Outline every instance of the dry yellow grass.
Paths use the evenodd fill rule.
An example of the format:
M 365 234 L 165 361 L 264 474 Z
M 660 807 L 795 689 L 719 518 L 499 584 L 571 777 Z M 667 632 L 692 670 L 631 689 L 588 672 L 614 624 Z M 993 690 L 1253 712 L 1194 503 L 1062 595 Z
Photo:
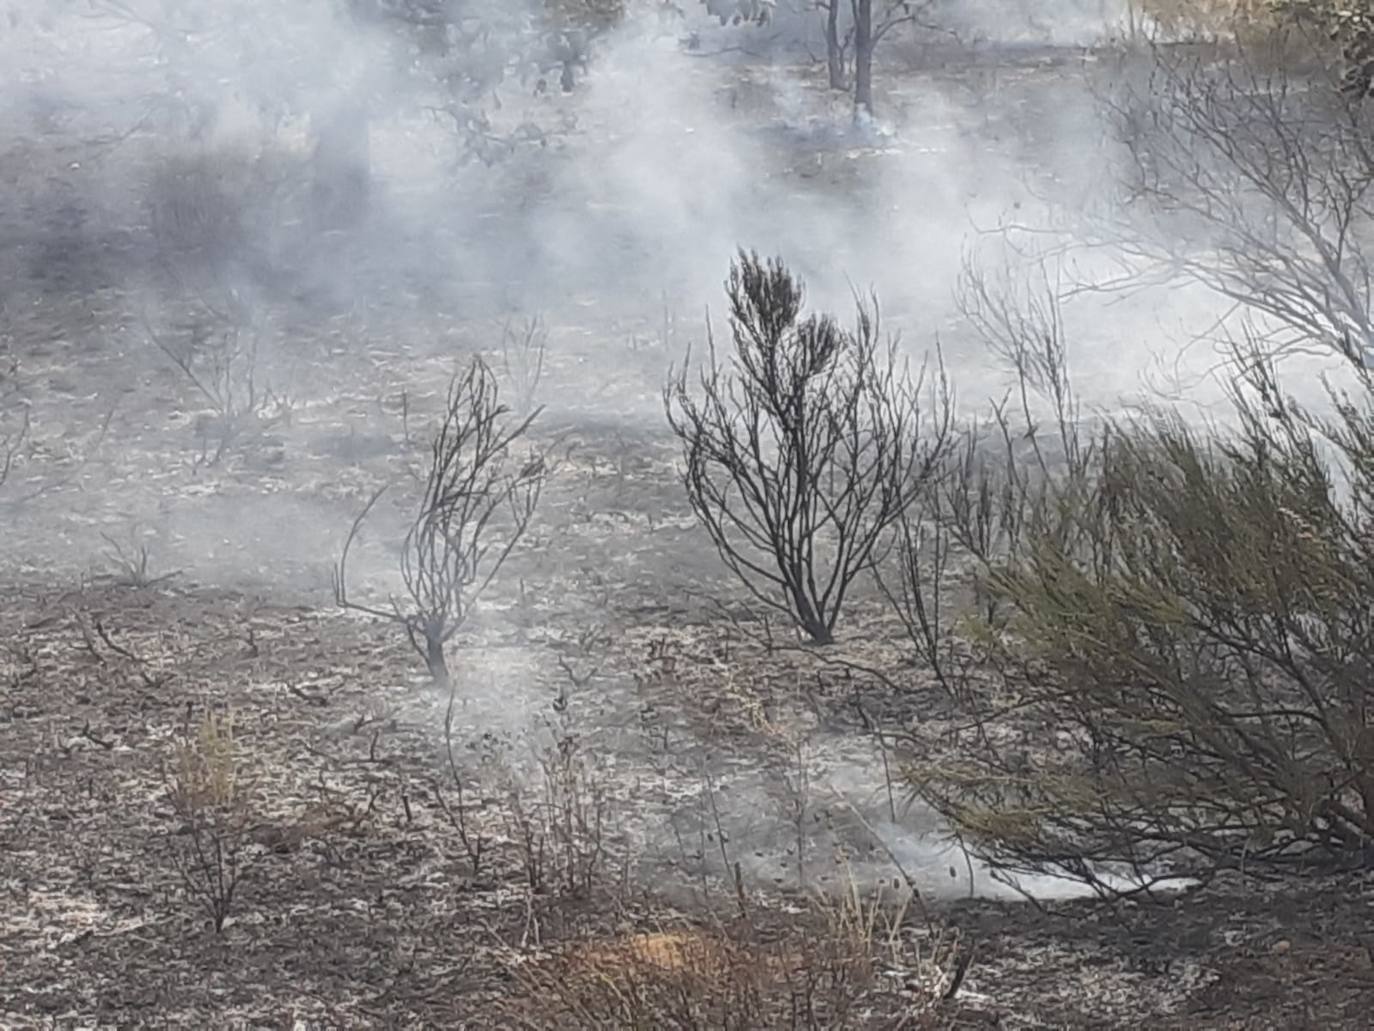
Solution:
M 1340 0 L 1130 0 L 1133 25 L 1155 26 L 1166 35 L 1178 39 L 1197 38 L 1240 41 L 1254 43 L 1271 37 L 1275 30 L 1283 26 L 1305 26 L 1311 38 L 1346 36 L 1351 32 L 1368 30 L 1369 17 L 1367 6 Z
M 618 986 L 653 984 L 661 988 L 683 990 L 702 995 L 732 984 L 752 992 L 785 985 L 804 965 L 806 959 L 800 947 L 734 937 L 723 932 L 684 928 L 626 935 L 597 943 L 568 946 L 550 963 L 559 980 L 578 991 L 613 989 Z
M 1134 0 L 1136 12 L 1147 17 L 1167 33 L 1174 35 L 1228 36 L 1239 30 L 1272 25 L 1274 21 L 1274 6 L 1271 0 Z
M 889 888 L 865 892 L 851 881 L 850 890 L 833 899 L 816 899 L 803 918 L 781 922 L 748 916 L 703 927 L 680 926 L 568 944 L 545 959 L 519 963 L 514 973 L 527 988 L 526 1008 L 514 1016 L 517 1024 L 528 1028 L 591 1028 L 656 1029 L 664 1026 L 734 1031 L 855 1026 L 860 1014 L 903 1014 L 913 1031 L 946 1027 L 952 1016 L 939 1002 L 949 984 L 957 946 L 940 937 L 923 947 L 902 932 L 911 899 Z
M 690 968 L 723 965 L 730 947 L 717 936 L 694 930 L 687 929 L 636 934 L 609 941 L 599 945 L 571 949 L 565 959 L 570 967 L 594 973 L 634 966 L 650 967 L 666 973 L 679 973 Z

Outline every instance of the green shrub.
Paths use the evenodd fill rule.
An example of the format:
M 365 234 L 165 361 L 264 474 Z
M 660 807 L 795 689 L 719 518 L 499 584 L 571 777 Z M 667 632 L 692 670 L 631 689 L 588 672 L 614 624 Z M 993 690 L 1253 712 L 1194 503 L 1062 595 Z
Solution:
M 980 589 L 997 602 L 967 626 L 1002 700 L 1015 699 L 1014 722 L 966 690 L 964 702 L 981 710 L 981 733 L 960 745 L 957 758 L 916 769 L 918 788 L 989 861 L 1015 870 L 1063 873 L 1096 884 L 1102 871 L 1128 872 L 1141 881 L 1168 874 L 1205 878 L 1220 869 L 1314 871 L 1374 864 L 1374 404 L 1333 393 L 1334 414 L 1320 417 L 1284 398 L 1269 367 L 1260 363 L 1234 391 L 1236 429 L 1201 431 L 1162 411 L 1107 426 L 1078 466 L 1028 476 L 1025 465 L 966 462 L 944 484 L 946 531 L 975 555 Z M 977 513 L 1018 508 L 1013 531 L 994 540 L 976 533 Z

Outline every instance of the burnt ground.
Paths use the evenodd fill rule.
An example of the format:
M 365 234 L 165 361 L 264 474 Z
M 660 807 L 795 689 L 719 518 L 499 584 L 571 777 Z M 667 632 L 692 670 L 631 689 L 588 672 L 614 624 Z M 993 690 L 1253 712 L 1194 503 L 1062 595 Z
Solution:
M 490 315 L 388 284 L 359 303 L 309 296 L 272 307 L 274 373 L 296 390 L 290 417 L 248 435 L 211 462 L 203 400 L 148 341 L 144 324 L 151 295 L 168 321 L 189 299 L 147 289 L 145 226 L 62 204 L 72 141 L 51 132 L 14 134 L 4 168 L 27 202 L 8 205 L 6 329 L 33 435 L 4 490 L 0 624 L 0 1023 L 7 1027 L 176 1026 L 591 1026 L 587 1013 L 558 1016 L 567 984 L 621 984 L 632 974 L 678 984 L 696 946 L 658 951 L 658 942 L 732 941 L 725 958 L 789 979 L 793 943 L 835 928 L 835 910 L 813 900 L 900 882 L 896 859 L 925 904 L 901 887 L 881 893 L 895 922 L 860 1005 L 833 1026 L 1320 1028 L 1366 1026 L 1374 991 L 1374 881 L 1219 885 L 1158 905 L 1104 906 L 1037 884 L 1038 906 L 1001 890 L 944 843 L 929 816 L 906 803 L 857 716 L 856 701 L 937 753 L 948 721 L 876 598 L 859 594 L 837 653 L 820 657 L 752 618 L 688 513 L 675 476 L 676 451 L 657 414 L 659 383 L 689 331 L 665 326 L 657 303 L 581 294 L 552 311 L 539 440 L 561 456 L 532 530 L 453 647 L 458 702 L 445 740 L 446 704 L 395 627 L 333 606 L 330 571 L 352 516 L 379 483 L 395 483 L 364 534 L 353 567 L 353 592 L 381 599 L 394 587 L 394 552 L 425 429 L 456 360 L 480 352 L 499 364 Z M 172 797 L 187 758 L 214 753 L 207 726 L 232 736 L 233 853 L 244 872 L 223 930 L 215 933 L 201 904 L 195 834 Z M 800 146 L 788 168 L 803 180 L 850 184 L 883 148 L 850 148 L 846 165 Z M 908 687 L 898 695 L 838 666 L 833 654 L 859 659 Z M 935 1007 L 959 956 L 972 958 L 954 1003 Z M 727 978 L 722 964 L 701 961 L 693 975 Z

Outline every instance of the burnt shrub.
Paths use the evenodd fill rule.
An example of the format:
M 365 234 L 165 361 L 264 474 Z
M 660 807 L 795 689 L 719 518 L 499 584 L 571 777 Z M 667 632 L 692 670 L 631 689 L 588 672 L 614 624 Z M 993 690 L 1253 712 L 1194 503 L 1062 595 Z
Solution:
M 830 314 L 802 315 L 804 288 L 783 263 L 741 251 L 727 280 L 732 348 L 727 361 L 710 341 L 694 392 L 688 384 L 687 364 L 672 374 L 663 396 L 668 420 L 682 447 L 684 485 L 692 508 L 728 568 L 761 603 L 788 616 L 812 643 L 831 643 L 849 590 L 886 546 L 892 526 L 937 469 L 948 438 L 949 406 L 941 375 L 930 408 L 923 403 L 924 367 L 915 374 L 898 358 L 895 341 L 882 337 L 876 299 L 858 300 L 854 328 L 845 330 Z

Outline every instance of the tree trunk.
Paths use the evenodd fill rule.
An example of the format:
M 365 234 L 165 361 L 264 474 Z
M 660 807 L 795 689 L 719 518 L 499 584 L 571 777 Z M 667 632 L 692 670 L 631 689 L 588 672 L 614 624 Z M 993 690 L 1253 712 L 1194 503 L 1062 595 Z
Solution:
M 814 604 L 804 588 L 805 569 L 794 565 L 785 575 L 790 582 L 789 589 L 792 597 L 793 607 L 799 624 L 811 643 L 817 645 L 828 645 L 834 642 L 833 631 L 818 606 Z
M 854 12 L 855 16 L 854 56 L 855 64 L 854 97 L 856 117 L 871 116 L 873 112 L 872 87 L 872 61 L 874 46 L 872 27 L 872 0 L 855 0 Z
M 844 63 L 839 34 L 839 9 L 841 0 L 830 0 L 827 10 L 826 26 L 825 30 L 829 79 L 829 87 L 833 90 L 842 90 L 846 88 L 844 77 Z
M 427 669 L 437 688 L 447 690 L 451 689 L 451 678 L 445 655 L 443 642 L 436 631 L 425 633 L 425 660 Z

